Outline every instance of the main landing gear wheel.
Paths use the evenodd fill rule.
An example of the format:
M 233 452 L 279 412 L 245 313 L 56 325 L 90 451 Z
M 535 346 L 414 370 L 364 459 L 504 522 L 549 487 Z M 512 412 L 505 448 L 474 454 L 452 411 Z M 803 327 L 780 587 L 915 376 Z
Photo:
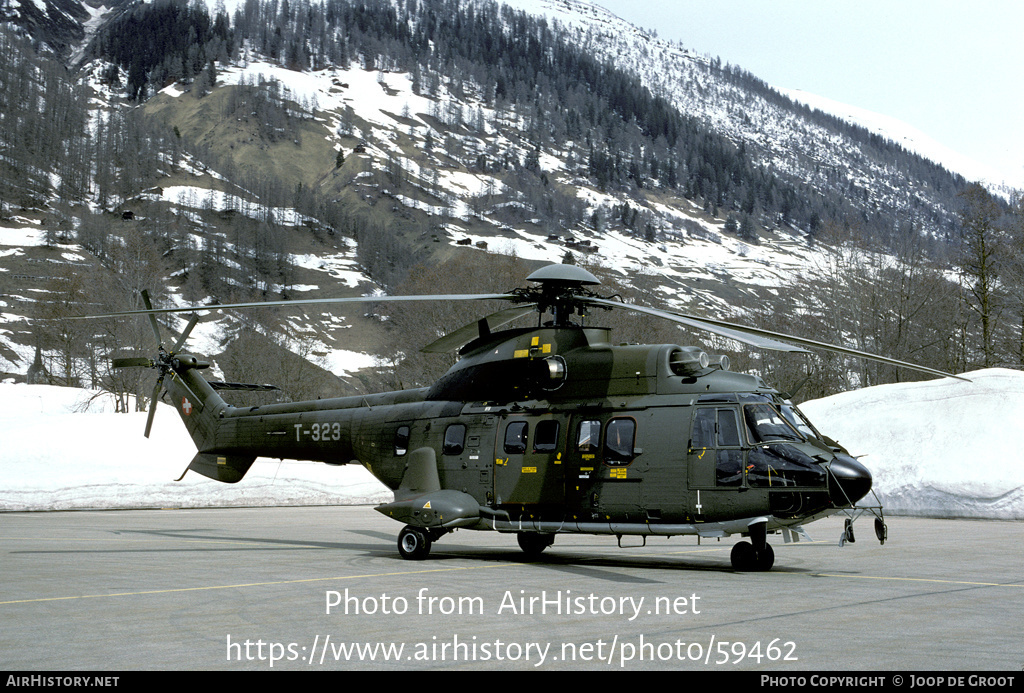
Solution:
M 545 549 L 553 544 L 555 538 L 553 534 L 544 534 L 532 532 L 519 532 L 517 535 L 517 540 L 522 551 L 529 556 L 534 557 L 540 555 Z
M 407 525 L 401 531 L 398 537 L 398 549 L 401 556 L 407 560 L 424 560 L 429 554 L 432 541 L 426 530 L 420 528 Z
M 757 571 L 767 571 L 771 569 L 774 563 L 774 552 L 770 544 L 765 543 L 763 549 L 758 552 L 750 542 L 743 541 L 735 544 L 731 552 L 731 561 L 734 569 L 742 572 Z

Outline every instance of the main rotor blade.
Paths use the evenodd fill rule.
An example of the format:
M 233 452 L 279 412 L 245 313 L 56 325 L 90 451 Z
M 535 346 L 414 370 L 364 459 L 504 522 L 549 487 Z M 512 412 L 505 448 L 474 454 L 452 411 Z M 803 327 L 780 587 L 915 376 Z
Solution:
M 794 344 L 807 347 L 855 357 L 904 368 L 936 376 L 953 378 L 965 382 L 971 382 L 970 380 L 959 375 L 867 352 L 850 348 L 756 328 L 749 328 L 741 326 L 732 326 L 757 335 L 767 335 L 788 341 Z M 701 321 L 716 325 L 729 324 L 711 320 L 699 319 Z
M 521 316 L 535 311 L 538 306 L 534 302 L 498 311 L 445 335 L 420 350 L 426 353 L 444 353 L 455 350 L 475 339 L 484 336 Z
M 139 315 L 150 315 L 154 324 L 156 314 L 183 313 L 202 311 L 215 311 L 235 309 L 355 303 L 407 302 L 424 301 L 512 300 L 522 300 L 514 294 L 441 294 L 437 295 L 371 296 L 290 300 L 192 306 L 175 308 L 169 308 L 126 311 L 97 315 L 77 316 L 77 319 L 93 319 Z
M 162 343 L 157 320 L 152 311 L 152 305 L 148 291 L 144 289 L 141 294 L 149 316 L 152 328 L 154 332 L 157 346 L 159 347 Z
M 199 317 L 197 314 L 193 313 L 185 329 L 180 336 L 173 348 L 171 354 L 177 354 L 181 349 L 183 347 L 195 325 L 199 322 Z
M 961 376 L 907 362 L 894 359 L 858 350 L 758 328 L 743 326 L 712 319 L 673 313 L 600 299 L 587 299 L 593 302 L 655 315 L 737 340 L 760 348 L 808 353 L 800 347 L 807 347 L 874 361 L 909 369 L 940 377 L 948 377 L 967 382 L 972 381 Z
M 717 323 L 701 318 L 673 313 L 657 309 L 598 298 L 586 298 L 587 302 L 617 308 L 648 314 L 732 339 L 748 345 L 763 349 L 795 353 L 810 353 L 805 349 L 786 343 L 755 334 L 751 331 L 744 327 L 727 323 Z

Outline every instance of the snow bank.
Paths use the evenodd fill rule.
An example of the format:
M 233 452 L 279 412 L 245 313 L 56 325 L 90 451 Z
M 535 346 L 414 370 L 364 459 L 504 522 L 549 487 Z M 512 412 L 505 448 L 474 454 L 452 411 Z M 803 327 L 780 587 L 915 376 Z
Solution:
M 1024 456 L 1021 451 L 1024 431 L 1024 373 L 1010 370 L 989 369 L 963 374 L 971 383 L 948 379 L 871 387 L 801 404 L 801 408 L 823 433 L 837 440 L 870 469 L 886 513 L 921 516 L 1024 520 Z
M 322 464 L 258 459 L 242 482 L 224 485 L 191 472 L 180 482 L 175 482 L 195 454 L 195 448 L 173 408 L 160 404 L 150 439 L 143 437 L 146 413 L 115 414 L 110 400 L 102 397 L 89 404 L 88 411 L 80 412 L 94 392 L 49 386 L 2 383 L 0 387 L 0 511 L 130 508 L 365 504 L 393 500 L 392 494 L 360 466 L 330 467 Z

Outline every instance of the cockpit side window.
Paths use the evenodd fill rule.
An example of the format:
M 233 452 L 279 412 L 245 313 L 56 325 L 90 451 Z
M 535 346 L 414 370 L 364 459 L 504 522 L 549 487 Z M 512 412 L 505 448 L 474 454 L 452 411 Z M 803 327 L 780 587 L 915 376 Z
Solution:
M 753 443 L 790 442 L 804 442 L 803 436 L 789 424 L 787 420 L 770 404 L 753 404 L 744 406 L 744 414 L 750 435 Z
M 715 436 L 716 410 L 712 408 L 698 408 L 695 414 L 691 442 L 691 449 L 702 449 L 714 447 Z
M 703 466 L 708 468 L 703 472 L 694 472 L 690 482 L 697 481 L 701 474 L 709 474 L 712 464 L 714 468 L 714 485 L 719 486 L 741 486 L 743 479 L 743 466 L 744 452 L 742 448 L 738 411 L 733 407 L 698 407 L 695 413 L 691 443 L 691 453 L 697 456 L 689 462 L 697 468 Z M 702 484 L 710 486 L 711 480 L 708 476 Z
M 717 444 L 721 447 L 739 447 L 741 443 L 736 411 L 732 409 L 719 409 L 717 413 Z
M 691 449 L 702 449 L 716 447 L 740 447 L 742 443 L 736 409 L 727 408 L 718 409 L 700 407 L 695 413 L 691 443 Z

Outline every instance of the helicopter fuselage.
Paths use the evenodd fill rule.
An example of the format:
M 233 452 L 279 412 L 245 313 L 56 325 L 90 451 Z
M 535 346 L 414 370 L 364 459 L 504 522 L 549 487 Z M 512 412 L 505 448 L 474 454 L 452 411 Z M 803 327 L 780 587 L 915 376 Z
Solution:
M 610 345 L 605 328 L 556 328 L 514 329 L 482 337 L 465 347 L 462 359 L 432 387 L 371 395 L 240 408 L 227 405 L 193 367 L 176 370 L 168 388 L 200 449 L 190 469 L 228 483 L 242 478 L 255 457 L 311 460 L 332 464 L 360 463 L 395 493 L 395 500 L 377 510 L 434 538 L 453 529 L 488 529 L 551 537 L 564 532 L 639 535 L 695 534 L 710 537 L 767 532 L 799 525 L 852 505 L 870 490 L 871 475 L 836 444 L 821 437 L 793 406 L 755 376 L 728 372 L 695 348 L 672 345 Z

